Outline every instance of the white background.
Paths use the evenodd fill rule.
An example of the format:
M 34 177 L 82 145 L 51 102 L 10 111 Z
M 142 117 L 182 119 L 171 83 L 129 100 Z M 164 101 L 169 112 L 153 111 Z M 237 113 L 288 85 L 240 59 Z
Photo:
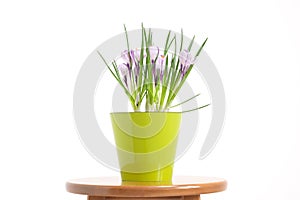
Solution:
M 223 80 L 227 99 L 227 115 L 222 137 L 212 154 L 204 160 L 196 160 L 201 147 L 194 145 L 186 155 L 176 164 L 175 175 L 200 175 L 225 177 L 228 181 L 228 191 L 216 194 L 204 195 L 203 199 L 249 200 L 280 199 L 300 200 L 299 180 L 300 176 L 300 124 L 300 55 L 300 3 L 295 0 L 267 1 L 254 0 L 250 1 L 149 1 L 53 1 L 48 2 L 36 1 L 0 1 L 0 148 L 0 199 L 84 199 L 86 197 L 67 193 L 64 184 L 70 178 L 111 175 L 119 174 L 98 163 L 86 152 L 77 135 L 72 114 L 72 95 L 76 78 L 82 64 L 91 51 L 108 38 L 123 31 L 122 26 L 125 22 L 129 30 L 139 28 L 142 21 L 147 26 L 176 30 L 183 28 L 187 36 L 199 35 L 197 42 L 200 43 L 204 37 L 209 36 L 209 41 L 205 49 L 214 61 Z

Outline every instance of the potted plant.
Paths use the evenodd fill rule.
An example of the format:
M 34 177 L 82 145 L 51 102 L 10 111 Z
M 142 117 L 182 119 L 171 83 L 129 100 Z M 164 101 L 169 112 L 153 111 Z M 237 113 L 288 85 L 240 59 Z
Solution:
M 111 120 L 117 149 L 122 181 L 140 181 L 163 182 L 170 182 L 172 178 L 173 167 L 176 150 L 177 139 L 180 127 L 182 113 L 192 111 L 206 107 L 208 104 L 194 109 L 181 112 L 172 112 L 170 109 L 181 104 L 173 106 L 172 103 L 193 68 L 196 59 L 205 45 L 207 38 L 203 43 L 194 56 L 190 52 L 194 41 L 194 37 L 187 47 L 183 47 L 183 35 L 182 30 L 179 46 L 177 49 L 177 38 L 172 36 L 169 30 L 164 47 L 158 47 L 153 45 L 151 28 L 147 30 L 142 26 L 141 32 L 142 34 L 141 46 L 133 49 L 129 49 L 128 34 L 124 25 L 127 44 L 127 49 L 123 51 L 119 57 L 108 63 L 98 50 L 99 55 L 104 62 L 111 73 L 127 95 L 134 112 L 127 112 L 111 113 Z M 182 104 L 198 96 L 196 95 L 181 103 Z M 170 48 L 174 44 L 175 51 L 171 53 Z

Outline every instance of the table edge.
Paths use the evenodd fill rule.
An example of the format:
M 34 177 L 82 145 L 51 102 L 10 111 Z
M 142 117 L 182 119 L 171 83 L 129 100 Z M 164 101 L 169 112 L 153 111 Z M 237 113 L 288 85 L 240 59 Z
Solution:
M 66 190 L 71 193 L 92 196 L 120 197 L 156 197 L 173 196 L 196 195 L 212 193 L 221 192 L 227 189 L 227 180 L 218 178 L 220 181 L 213 182 L 207 183 L 182 185 L 178 184 L 179 185 L 161 186 L 155 186 L 121 185 L 111 186 L 113 185 L 90 185 L 68 182 L 66 184 Z

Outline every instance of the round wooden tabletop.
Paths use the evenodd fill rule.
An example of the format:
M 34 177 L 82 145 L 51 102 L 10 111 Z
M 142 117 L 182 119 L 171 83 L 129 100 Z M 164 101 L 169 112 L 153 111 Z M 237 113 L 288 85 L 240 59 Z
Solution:
M 180 196 L 197 195 L 218 192 L 226 190 L 227 182 L 223 179 L 219 178 L 207 177 L 203 177 L 185 176 L 183 177 L 174 177 L 172 183 L 173 184 L 163 183 L 141 182 L 122 182 L 120 178 L 116 177 L 109 177 L 89 178 L 77 179 L 71 180 L 66 183 L 66 187 L 67 191 L 72 193 L 79 194 L 84 194 L 90 196 L 118 197 L 155 197 L 176 196 Z

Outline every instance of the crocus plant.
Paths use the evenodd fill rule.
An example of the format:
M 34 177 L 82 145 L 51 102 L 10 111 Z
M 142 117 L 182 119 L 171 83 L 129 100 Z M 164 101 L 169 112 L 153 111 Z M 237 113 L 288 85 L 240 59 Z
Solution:
M 169 109 L 182 104 L 198 96 L 198 94 L 176 105 L 172 105 L 173 101 L 186 80 L 194 65 L 196 59 L 199 55 L 207 40 L 207 38 L 202 44 L 194 57 L 190 52 L 194 41 L 195 35 L 187 48 L 183 48 L 183 32 L 181 31 L 180 45 L 178 50 L 177 47 L 177 40 L 176 36 L 171 37 L 171 31 L 169 31 L 166 40 L 165 45 L 163 49 L 153 45 L 151 28 L 147 32 L 142 24 L 142 37 L 141 46 L 138 48 L 130 49 L 127 31 L 124 25 L 127 44 L 127 49 L 123 51 L 119 57 L 110 63 L 107 62 L 98 50 L 98 55 L 102 58 L 108 69 L 124 90 L 129 99 L 134 111 L 141 111 L 141 105 L 145 105 L 145 111 L 158 111 L 160 112 L 169 111 Z M 203 108 L 209 105 L 209 104 L 197 108 L 183 112 L 191 111 Z M 172 44 L 175 48 L 175 52 L 168 51 Z

